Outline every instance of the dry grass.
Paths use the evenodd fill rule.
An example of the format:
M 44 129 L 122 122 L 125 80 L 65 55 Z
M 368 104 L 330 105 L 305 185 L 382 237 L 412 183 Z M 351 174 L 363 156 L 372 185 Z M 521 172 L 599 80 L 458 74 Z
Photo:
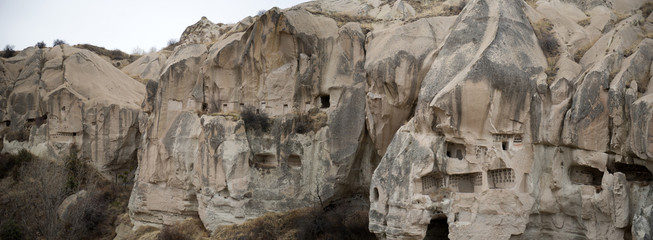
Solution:
M 537 0 L 525 0 L 526 3 L 534 9 L 537 8 Z
M 579 63 L 582 58 L 587 51 L 595 44 L 593 43 L 589 44 L 588 44 L 581 48 L 576 51 L 574 55 L 574 60 L 575 62 Z
M 589 25 L 590 25 L 591 21 L 591 19 L 590 18 L 587 18 L 583 19 L 577 22 L 580 26 L 585 27 Z
M 208 234 L 204 227 L 199 219 L 190 218 L 183 221 L 170 225 L 164 226 L 161 230 L 157 235 L 157 240 L 181 240 L 204 239 L 208 239 Z
M 246 221 L 244 224 L 219 227 L 214 233 L 211 239 L 217 240 L 228 239 L 251 239 L 255 240 L 262 239 L 269 240 L 306 239 L 377 239 L 374 235 L 369 232 L 368 227 L 368 213 L 369 207 L 358 200 L 353 200 L 349 199 L 330 204 L 326 207 L 304 208 L 294 210 L 284 213 L 268 213 L 258 218 Z
M 127 59 L 130 63 L 136 60 L 139 56 L 133 56 L 123 52 L 117 49 L 115 50 L 109 50 L 105 48 L 88 44 L 79 44 L 74 46 L 74 47 L 84 49 L 86 49 L 95 53 L 101 56 L 106 56 L 110 58 L 112 60 L 120 60 Z
M 560 45 L 553 32 L 553 25 L 548 19 L 544 18 L 539 21 L 533 24 L 534 31 L 538 39 L 538 43 L 540 46 L 547 59 L 548 66 L 545 72 L 547 75 L 547 83 L 551 84 L 555 78 L 558 70 L 555 66 L 560 56 L 559 49 Z
M 653 2 L 649 2 L 651 1 L 644 3 L 640 8 L 643 14 L 643 17 L 646 18 L 653 12 Z
M 246 221 L 245 223 L 238 225 L 223 226 L 216 229 L 211 239 L 216 240 L 243 239 L 296 239 L 292 237 L 298 232 L 294 228 L 294 223 L 297 218 L 307 215 L 311 209 L 303 208 L 290 211 L 286 213 L 272 213 L 270 212 L 258 218 Z
M 82 189 L 86 190 L 88 194 L 69 207 L 63 216 L 58 215 L 57 210 L 63 200 L 71 194 L 69 184 L 71 177 L 67 168 L 61 164 L 33 157 L 31 161 L 23 161 L 12 170 L 15 174 L 13 178 L 7 177 L 0 179 L 0 211 L 0 225 L 7 221 L 13 221 L 22 229 L 25 239 L 108 239 L 113 238 L 114 232 L 113 222 L 119 214 L 127 211 L 127 205 L 130 191 L 128 187 L 118 186 L 103 179 L 97 171 L 80 171 L 87 176 L 75 176 L 85 181 L 77 181 L 75 190 Z
M 652 38 L 653 40 L 653 32 L 648 32 L 650 33 L 646 33 L 644 37 L 647 38 Z

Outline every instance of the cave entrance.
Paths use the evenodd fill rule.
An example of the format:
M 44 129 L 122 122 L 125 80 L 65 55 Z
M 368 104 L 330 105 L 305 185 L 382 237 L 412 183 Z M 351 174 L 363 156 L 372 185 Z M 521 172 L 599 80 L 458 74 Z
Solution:
M 427 230 L 426 235 L 424 239 L 427 240 L 436 240 L 449 239 L 448 237 L 449 231 L 448 227 L 447 220 L 446 218 L 439 218 L 435 219 L 432 219 L 429 224 Z

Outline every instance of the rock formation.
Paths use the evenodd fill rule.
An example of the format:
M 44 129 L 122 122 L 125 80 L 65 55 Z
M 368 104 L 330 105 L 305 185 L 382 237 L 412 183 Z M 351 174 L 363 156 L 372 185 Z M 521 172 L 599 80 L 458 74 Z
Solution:
M 205 18 L 185 29 L 175 50 L 148 54 L 119 70 L 93 53 L 64 45 L 48 49 L 27 48 L 14 58 L 0 60 L 0 101 L 4 152 L 27 148 L 38 155 L 56 158 L 64 155 L 74 142 L 105 176 L 131 169 L 138 156 L 138 168 L 129 206 L 131 226 L 160 226 L 188 219 L 199 219 L 209 232 L 222 225 L 237 224 L 272 211 L 277 212 L 332 202 L 342 197 L 369 199 L 369 229 L 381 239 L 625 239 L 650 239 L 653 209 L 653 99 L 650 88 L 653 64 L 653 1 L 508 0 L 433 1 L 423 0 L 325 0 L 304 3 L 285 10 L 275 8 L 235 24 L 215 24 Z
M 67 45 L 60 45 L 55 47 L 46 49 L 30 48 L 23 50 L 19 55 L 0 62 L 2 89 L 2 125 L 0 129 L 4 134 L 3 152 L 15 152 L 21 149 L 28 149 L 33 153 L 45 158 L 62 159 L 73 144 L 82 151 L 82 157 L 88 160 L 109 179 L 117 173 L 136 168 L 136 150 L 141 136 L 138 125 L 138 117 L 141 111 L 140 107 L 144 94 L 144 86 L 126 75 L 109 63 L 90 51 L 74 48 Z
M 651 164 L 646 145 L 651 135 L 648 130 L 647 90 L 638 87 L 649 85 L 651 61 L 651 39 L 643 38 L 643 17 L 638 13 L 613 25 L 599 19 L 585 29 L 573 21 L 585 18 L 584 13 L 573 4 L 538 1 L 536 10 L 521 1 L 479 1 L 470 1 L 458 17 L 422 83 L 414 117 L 399 129 L 374 174 L 371 187 L 370 229 L 382 238 L 418 239 L 446 234 L 453 239 L 570 239 L 617 239 L 630 238 L 645 239 L 650 237 L 650 228 L 639 224 L 651 203 L 650 198 Z M 556 41 L 564 42 L 554 55 L 537 39 L 533 26 L 543 18 L 552 20 Z M 573 53 L 580 51 L 579 44 L 590 44 L 579 36 L 596 41 L 580 60 L 580 65 L 573 61 Z M 592 12 L 605 12 L 605 4 L 593 7 Z M 549 72 L 551 62 L 557 67 Z

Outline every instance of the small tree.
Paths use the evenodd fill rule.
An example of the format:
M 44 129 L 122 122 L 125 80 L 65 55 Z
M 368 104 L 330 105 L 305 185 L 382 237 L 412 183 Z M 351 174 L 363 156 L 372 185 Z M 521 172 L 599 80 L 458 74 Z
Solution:
M 85 174 L 85 168 L 84 164 L 81 158 L 77 155 L 79 154 L 79 150 L 76 145 L 72 145 L 70 149 L 70 153 L 65 159 L 65 164 L 67 175 L 66 190 L 72 193 L 77 191 L 82 181 Z
M 142 55 L 146 52 L 138 46 L 132 50 L 132 54 L 135 55 Z
M 168 47 L 176 45 L 178 42 L 178 40 L 174 38 L 170 39 L 169 39 L 167 43 Z
M 68 44 L 63 40 L 59 39 L 55 39 L 53 43 L 53 46 L 59 46 L 57 45 Z
M 46 44 L 42 41 L 38 42 L 36 42 L 38 43 L 34 46 L 39 48 L 41 49 L 46 48 Z
M 3 51 L 2 57 L 6 58 L 10 58 L 16 55 L 16 51 L 14 50 L 14 46 L 12 45 L 6 45 Z

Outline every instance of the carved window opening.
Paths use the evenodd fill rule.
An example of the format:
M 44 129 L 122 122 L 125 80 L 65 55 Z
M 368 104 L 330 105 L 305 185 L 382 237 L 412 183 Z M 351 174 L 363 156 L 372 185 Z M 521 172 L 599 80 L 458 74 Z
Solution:
M 273 168 L 277 167 L 277 161 L 275 155 L 271 154 L 264 153 L 255 154 L 253 161 L 255 167 L 268 169 L 269 168 Z
M 514 170 L 509 168 L 504 168 L 506 169 L 502 169 L 488 170 L 488 182 L 490 186 L 490 188 L 495 189 L 502 189 L 509 188 L 513 186 L 514 186 L 515 179 L 515 175 Z
M 467 174 L 455 174 L 449 176 L 449 186 L 461 193 L 471 193 L 475 192 L 475 188 L 482 185 L 482 173 L 469 173 Z
M 444 177 L 438 174 L 431 174 L 424 176 L 421 178 L 422 184 L 422 193 L 426 194 L 431 193 L 440 188 L 444 188 L 446 186 Z
M 584 185 L 592 185 L 597 186 L 601 185 L 602 178 L 604 173 L 595 168 L 590 167 L 586 166 L 572 166 L 569 170 L 569 176 L 570 180 L 573 184 Z
M 265 112 L 266 110 L 266 104 L 268 104 L 264 101 L 263 100 L 260 104 L 260 107 L 261 111 Z
M 464 159 L 465 153 L 465 146 L 461 144 L 452 143 L 450 142 L 446 142 L 445 147 L 446 147 L 445 152 L 447 157 L 452 158 L 456 158 L 460 160 Z
M 644 166 L 635 164 L 615 163 L 614 164 L 615 172 L 621 172 L 625 174 L 626 176 L 627 181 L 652 181 L 653 179 L 653 174 Z
M 521 135 L 515 135 L 513 142 L 513 143 L 517 143 L 521 144 L 522 143 L 522 139 Z
M 379 197 L 379 192 L 378 188 L 375 187 L 373 190 L 373 199 L 374 201 L 378 201 Z
M 505 141 L 503 142 L 502 143 L 502 150 L 507 151 L 508 149 L 508 143 L 509 142 Z
M 329 108 L 330 106 L 330 95 L 321 95 L 320 98 L 320 103 L 321 103 L 320 107 L 323 108 Z
M 301 161 L 301 157 L 298 155 L 293 154 L 289 156 L 288 160 L 288 164 L 290 168 L 295 169 L 300 169 L 302 165 Z

